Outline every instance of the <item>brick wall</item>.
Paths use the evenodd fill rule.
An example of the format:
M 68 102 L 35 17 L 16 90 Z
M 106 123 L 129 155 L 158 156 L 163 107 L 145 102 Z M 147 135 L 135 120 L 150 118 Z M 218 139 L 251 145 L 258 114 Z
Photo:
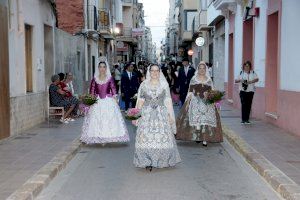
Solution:
M 80 31 L 84 28 L 84 0 L 74 0 L 70 1 L 62 0 L 56 0 L 56 6 L 58 22 L 58 28 L 59 28 L 71 34 L 73 34 Z
M 10 113 L 11 117 L 10 121 L 11 127 L 10 126 L 11 132 L 11 136 L 19 134 L 23 131 L 24 131 L 44 121 L 45 121 L 45 113 L 46 105 L 45 100 L 46 96 L 44 92 L 40 92 L 42 93 L 38 93 L 28 94 L 23 96 L 11 97 L 10 100 Z

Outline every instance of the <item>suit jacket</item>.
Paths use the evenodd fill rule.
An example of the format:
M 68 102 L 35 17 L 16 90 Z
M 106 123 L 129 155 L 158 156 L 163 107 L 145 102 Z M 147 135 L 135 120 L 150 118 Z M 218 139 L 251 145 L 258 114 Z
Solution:
M 182 95 L 186 95 L 188 92 L 190 82 L 195 73 L 195 69 L 193 67 L 189 66 L 189 69 L 187 75 L 185 73 L 184 67 L 182 67 L 180 68 L 178 73 L 177 88 L 179 88 L 179 93 Z
M 132 72 L 132 76 L 130 80 L 127 71 L 125 71 L 122 73 L 121 80 L 121 93 L 123 93 L 125 99 L 129 99 L 135 95 L 138 91 L 139 86 L 139 82 L 138 77 L 136 73 Z

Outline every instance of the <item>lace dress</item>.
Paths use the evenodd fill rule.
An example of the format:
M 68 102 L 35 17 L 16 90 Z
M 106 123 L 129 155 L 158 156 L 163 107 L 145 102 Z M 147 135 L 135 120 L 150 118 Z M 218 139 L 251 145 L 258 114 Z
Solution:
M 138 99 L 144 101 L 141 111 L 143 116 L 139 119 L 138 124 L 135 147 L 134 162 L 134 166 L 143 168 L 150 166 L 158 168 L 170 167 L 181 161 L 174 136 L 176 133 L 176 129 L 175 122 L 170 122 L 168 106 L 172 106 L 172 102 L 169 90 L 168 88 L 156 87 L 152 87 L 148 85 L 143 82 L 140 87 L 139 91 L 139 95 Z
M 211 79 L 209 79 L 205 82 L 201 82 L 194 77 L 191 81 L 188 94 L 191 98 L 185 102 L 182 109 L 177 118 L 177 132 L 176 139 L 180 140 L 197 141 L 202 141 L 205 133 L 207 141 L 212 142 L 221 142 L 223 141 L 221 125 L 219 113 L 214 104 L 206 104 L 203 99 L 204 95 L 203 93 L 208 90 L 213 89 L 213 84 Z

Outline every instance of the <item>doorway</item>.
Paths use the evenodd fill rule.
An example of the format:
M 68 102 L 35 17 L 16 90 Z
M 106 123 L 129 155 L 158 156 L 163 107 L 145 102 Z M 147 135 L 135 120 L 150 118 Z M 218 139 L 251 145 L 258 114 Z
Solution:
M 0 46 L 1 50 L 0 57 L 0 89 L 1 93 L 0 98 L 0 111 L 1 109 L 0 116 L 0 139 L 2 139 L 10 136 L 10 106 L 9 85 L 9 55 L 8 48 L 9 50 L 8 27 L 8 13 L 7 7 L 4 6 L 0 4 L 0 19 L 1 17 L 0 24 Z
M 266 112 L 276 115 L 277 113 L 277 104 L 278 82 L 278 54 L 279 50 L 278 47 L 279 21 L 279 17 L 278 12 L 275 12 L 275 13 L 268 16 L 267 27 L 267 41 L 266 62 L 266 89 L 265 87 L 266 93 Z
M 228 69 L 228 84 L 227 88 L 228 94 L 228 100 L 232 101 L 233 100 L 233 96 L 234 80 L 234 47 L 233 48 L 234 42 L 234 37 L 232 32 L 230 35 L 229 33 L 229 50 Z
M 26 92 L 29 93 L 33 92 L 33 76 L 32 59 L 32 26 L 25 24 L 25 49 L 26 67 Z

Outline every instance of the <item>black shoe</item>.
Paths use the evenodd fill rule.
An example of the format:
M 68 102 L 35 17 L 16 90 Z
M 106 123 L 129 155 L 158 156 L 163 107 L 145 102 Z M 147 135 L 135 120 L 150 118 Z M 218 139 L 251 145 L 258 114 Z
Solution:
M 203 141 L 202 145 L 205 147 L 207 147 L 207 142 L 205 141 Z
M 196 141 L 197 144 L 201 143 L 201 141 Z
M 152 169 L 152 166 L 148 166 L 147 165 L 146 170 L 149 170 L 151 173 Z

